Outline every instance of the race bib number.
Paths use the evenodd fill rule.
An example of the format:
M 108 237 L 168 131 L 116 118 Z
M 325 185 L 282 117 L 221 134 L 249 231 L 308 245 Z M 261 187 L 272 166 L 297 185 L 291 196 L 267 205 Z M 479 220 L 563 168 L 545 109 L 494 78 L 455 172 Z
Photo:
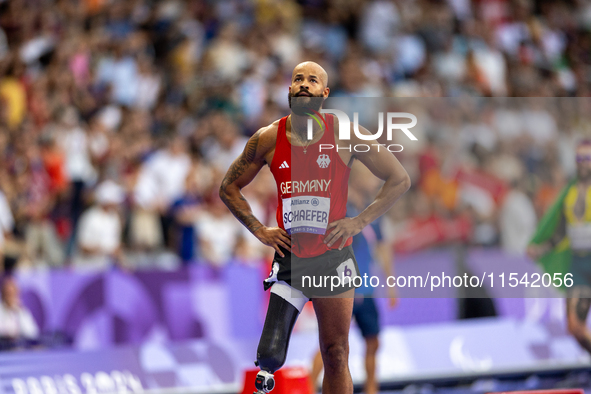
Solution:
M 283 222 L 285 230 L 290 234 L 301 233 L 325 234 L 328 223 L 330 208 L 330 198 L 326 197 L 306 196 L 300 196 L 282 199 L 283 209 Z
M 344 282 L 348 277 L 348 280 L 353 280 L 353 278 L 357 277 L 357 271 L 354 264 L 353 259 L 349 258 L 338 266 L 336 270 L 339 277 Z

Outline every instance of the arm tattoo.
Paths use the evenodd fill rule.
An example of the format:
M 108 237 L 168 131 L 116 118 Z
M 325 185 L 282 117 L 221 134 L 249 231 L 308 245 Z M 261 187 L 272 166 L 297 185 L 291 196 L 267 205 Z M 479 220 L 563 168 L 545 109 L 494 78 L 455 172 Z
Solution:
M 251 138 L 248 142 L 244 150 L 239 158 L 234 162 L 232 164 L 223 180 L 222 184 L 222 188 L 226 187 L 234 182 L 243 174 L 250 164 L 254 162 L 259 139 L 259 132 L 256 132 Z
M 238 159 L 233 162 L 223 180 L 220 189 L 220 197 L 235 217 L 246 227 L 253 233 L 263 226 L 261 223 L 252 213 L 250 206 L 240 191 L 237 196 L 232 196 L 226 192 L 228 186 L 233 183 L 242 176 L 249 166 L 255 161 L 257 148 L 259 140 L 259 132 L 257 131 L 249 140 L 244 150 Z
M 230 208 L 230 209 L 237 219 L 243 223 L 252 233 L 256 232 L 259 228 L 263 227 L 262 223 L 251 213 L 245 211 L 241 209 L 236 209 Z M 245 204 L 249 208 L 248 210 L 250 211 L 250 207 L 247 201 L 241 193 L 239 198 L 243 204 Z

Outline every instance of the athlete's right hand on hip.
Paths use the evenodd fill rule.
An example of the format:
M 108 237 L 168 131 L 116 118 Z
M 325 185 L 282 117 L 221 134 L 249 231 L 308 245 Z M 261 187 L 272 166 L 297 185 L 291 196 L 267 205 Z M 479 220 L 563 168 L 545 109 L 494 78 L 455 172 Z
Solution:
M 279 227 L 267 227 L 265 226 L 255 231 L 254 234 L 263 244 L 273 247 L 281 257 L 285 257 L 284 253 L 281 251 L 280 246 L 291 252 L 291 240 L 289 234 L 283 229 Z

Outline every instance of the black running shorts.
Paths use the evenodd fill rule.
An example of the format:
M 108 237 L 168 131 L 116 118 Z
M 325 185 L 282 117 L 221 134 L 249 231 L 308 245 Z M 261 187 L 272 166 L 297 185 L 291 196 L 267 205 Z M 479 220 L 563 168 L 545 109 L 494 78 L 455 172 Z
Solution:
M 359 270 L 351 245 L 340 250 L 336 249 L 328 251 L 321 255 L 308 258 L 299 258 L 294 254 L 282 248 L 285 257 L 281 257 L 276 251 L 274 257 L 272 270 L 269 276 L 264 282 L 265 290 L 271 287 L 274 282 L 283 281 L 295 289 L 300 290 L 307 298 L 336 296 L 356 287 L 353 279 L 359 275 Z

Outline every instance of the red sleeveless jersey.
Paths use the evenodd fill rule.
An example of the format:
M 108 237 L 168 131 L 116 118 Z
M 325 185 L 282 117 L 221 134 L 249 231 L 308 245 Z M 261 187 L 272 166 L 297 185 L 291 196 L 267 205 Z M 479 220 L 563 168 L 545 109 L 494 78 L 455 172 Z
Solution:
M 342 241 L 340 238 L 330 249 L 324 242 L 327 224 L 346 217 L 346 209 L 350 168 L 344 163 L 337 152 L 334 131 L 334 119 L 332 115 L 326 115 L 327 128 L 319 142 L 309 145 L 304 153 L 304 147 L 291 145 L 286 136 L 286 125 L 287 117 L 280 119 L 274 155 L 270 168 L 277 184 L 278 196 L 277 221 L 279 226 L 291 234 L 291 251 L 298 257 L 306 258 L 318 256 L 331 249 L 337 249 Z M 352 244 L 352 238 L 348 238 L 345 246 Z

